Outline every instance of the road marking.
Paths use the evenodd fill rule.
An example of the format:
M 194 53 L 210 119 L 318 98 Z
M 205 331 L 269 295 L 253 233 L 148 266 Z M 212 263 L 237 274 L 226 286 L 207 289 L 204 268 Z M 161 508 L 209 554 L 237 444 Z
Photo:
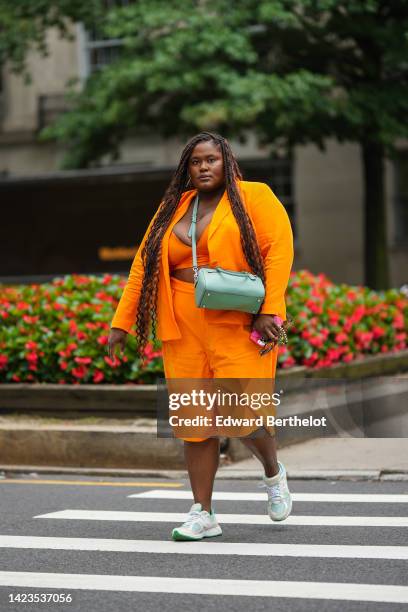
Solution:
M 1 571 L 0 576 L 0 586 L 18 587 L 76 589 L 93 590 L 191 594 L 241 596 L 252 596 L 317 599 L 402 603 L 408 603 L 408 587 L 383 584 L 373 584 L 285 581 L 257 580 L 207 579 L 176 577 L 136 576 L 79 574 L 69 574 Z
M 229 524 L 275 525 L 340 526 L 383 527 L 408 527 L 408 517 L 380 516 L 311 516 L 291 515 L 282 522 L 272 522 L 268 515 L 252 514 L 217 514 L 217 518 L 220 523 Z M 35 516 L 32 518 L 46 518 L 70 520 L 81 520 L 116 521 L 177 523 L 186 521 L 186 513 L 156 512 L 106 511 L 65 509 L 67 510 L 53 512 Z
M 156 482 L 131 482 L 119 483 L 102 481 L 100 482 L 91 481 L 49 480 L 14 479 L 0 479 L 0 485 L 4 483 L 11 484 L 23 484 L 60 485 L 101 486 L 124 487 L 157 487 L 173 488 L 185 486 L 181 483 L 171 482 L 160 483 Z
M 186 543 L 174 541 L 82 538 L 35 536 L 16 536 L 0 535 L 0 548 L 96 551 L 153 553 L 166 554 L 223 555 L 260 556 L 307 557 L 378 559 L 408 560 L 408 547 L 397 546 L 320 545 L 277 544 L 261 543 L 191 542 Z
M 356 494 L 334 493 L 291 493 L 293 501 L 304 502 L 334 502 L 339 503 L 347 502 L 387 503 L 408 503 L 408 494 Z M 245 492 L 224 492 L 220 491 L 212 493 L 212 499 L 216 501 L 264 501 L 267 499 L 266 492 L 261 493 Z M 127 496 L 131 498 L 168 499 L 187 499 L 193 501 L 193 496 L 191 491 L 182 490 L 174 491 L 149 490 L 147 491 Z

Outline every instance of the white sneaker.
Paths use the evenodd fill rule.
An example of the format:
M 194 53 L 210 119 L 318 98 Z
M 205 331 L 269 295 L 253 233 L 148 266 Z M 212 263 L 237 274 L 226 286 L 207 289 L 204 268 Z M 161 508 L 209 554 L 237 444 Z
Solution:
M 202 509 L 202 505 L 199 503 L 194 503 L 191 507 L 186 521 L 179 527 L 173 529 L 172 534 L 172 539 L 177 541 L 182 540 L 199 540 L 205 537 L 212 537 L 223 534 L 218 522 L 212 508 L 210 512 Z
M 279 469 L 279 473 L 272 477 L 267 478 L 264 474 L 263 481 L 259 486 L 267 488 L 268 500 L 267 507 L 270 518 L 274 521 L 281 521 L 287 518 L 291 512 L 292 508 L 292 498 L 287 484 L 286 471 L 283 464 L 278 461 Z

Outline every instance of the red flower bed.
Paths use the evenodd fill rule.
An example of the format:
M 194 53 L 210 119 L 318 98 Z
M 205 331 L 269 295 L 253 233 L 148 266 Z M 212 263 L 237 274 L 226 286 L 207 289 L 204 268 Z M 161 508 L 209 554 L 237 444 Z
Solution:
M 287 296 L 287 309 L 294 321 L 288 332 L 289 344 L 280 348 L 280 363 L 282 367 L 290 367 L 296 364 L 316 368 L 326 367 L 341 362 L 347 363 L 362 358 L 366 355 L 401 351 L 407 347 L 408 298 L 397 289 L 377 292 L 363 286 L 335 285 L 324 274 L 314 275 L 305 269 L 291 275 Z
M 100 277 L 89 275 L 69 275 L 41 285 L 11 286 L 0 286 L 0 382 L 42 382 L 66 384 L 99 384 L 110 383 L 125 384 L 154 383 L 157 376 L 164 377 L 160 343 L 150 343 L 146 348 L 147 365 L 142 368 L 135 352 L 135 333 L 129 334 L 124 355 L 111 360 L 107 355 L 106 346 L 112 317 L 126 281 L 124 277 L 106 274 Z M 279 367 L 287 368 L 297 365 L 319 368 L 342 362 L 350 362 L 366 355 L 399 351 L 407 348 L 408 298 L 396 289 L 377 293 L 366 288 L 331 283 L 324 274 L 315 276 L 305 269 L 291 274 L 287 295 L 287 309 L 294 321 L 288 332 L 289 343 L 279 348 Z
M 123 277 L 106 274 L 101 277 L 90 275 L 68 275 L 45 284 L 7 287 L 0 287 L 0 316 L 3 320 L 0 335 L 0 382 L 42 382 L 66 384 L 99 384 L 104 383 L 131 384 L 155 382 L 156 376 L 162 374 L 161 352 L 153 352 L 147 346 L 148 360 L 147 366 L 141 370 L 139 359 L 135 355 L 135 332 L 129 333 L 125 354 L 112 360 L 108 357 L 106 349 L 112 316 L 126 281 Z

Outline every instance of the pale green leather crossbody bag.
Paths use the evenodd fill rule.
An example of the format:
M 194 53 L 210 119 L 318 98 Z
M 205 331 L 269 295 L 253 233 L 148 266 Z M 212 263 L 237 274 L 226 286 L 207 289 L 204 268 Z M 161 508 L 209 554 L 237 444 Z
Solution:
M 199 199 L 197 194 L 194 204 L 191 223 L 188 235 L 192 240 L 192 246 L 195 296 L 195 303 L 197 307 L 212 309 L 222 309 L 258 313 L 265 296 L 265 289 L 261 278 L 251 272 L 227 270 L 220 267 L 212 268 L 203 267 L 198 270 L 196 250 L 196 224 Z

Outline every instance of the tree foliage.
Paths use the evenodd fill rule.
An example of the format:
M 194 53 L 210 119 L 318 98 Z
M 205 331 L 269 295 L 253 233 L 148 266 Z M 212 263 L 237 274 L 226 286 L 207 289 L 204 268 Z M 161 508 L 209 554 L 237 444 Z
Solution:
M 245 0 L 235 3 L 223 0 L 140 0 L 129 6 L 108 11 L 100 24 L 107 36 L 123 39 L 123 49 L 119 59 L 92 76 L 81 93 L 73 93 L 75 110 L 60 118 L 56 126 L 46 131 L 46 137 L 56 137 L 69 144 L 70 151 L 65 162 L 67 167 L 85 166 L 110 153 L 118 156 L 121 140 L 132 132 L 148 133 L 152 129 L 166 137 L 176 134 L 184 136 L 205 128 L 216 129 L 224 134 L 244 137 L 248 131 L 255 131 L 261 143 L 292 145 L 313 142 L 323 149 L 326 137 L 335 137 L 340 141 L 360 141 L 369 138 L 384 145 L 388 154 L 392 154 L 396 138 L 408 135 L 406 113 L 408 109 L 408 2 L 317 0 L 288 1 Z
M 8 61 L 11 70 L 23 74 L 27 82 L 31 80 L 27 65 L 27 56 L 30 51 L 38 51 L 44 55 L 48 53 L 46 38 L 48 28 L 57 27 L 63 37 L 72 37 L 72 32 L 70 26 L 72 21 L 79 21 L 91 25 L 96 20 L 100 19 L 103 14 L 103 8 L 101 0 L 88 0 L 84 2 L 80 0 L 18 0 L 14 1 L 0 0 L 0 66 Z

